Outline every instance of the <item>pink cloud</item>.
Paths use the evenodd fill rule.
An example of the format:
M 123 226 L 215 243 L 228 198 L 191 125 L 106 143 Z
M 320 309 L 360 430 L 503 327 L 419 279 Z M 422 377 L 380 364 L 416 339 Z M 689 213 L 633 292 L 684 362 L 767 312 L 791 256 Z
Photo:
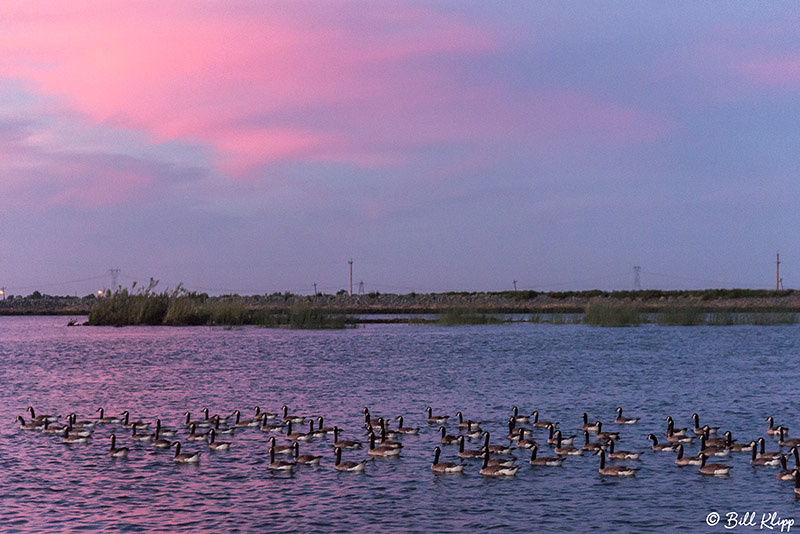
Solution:
M 751 80 L 761 85 L 786 89 L 796 89 L 800 88 L 800 56 L 792 57 L 771 57 L 751 60 L 743 62 L 738 66 L 739 70 L 743 73 Z

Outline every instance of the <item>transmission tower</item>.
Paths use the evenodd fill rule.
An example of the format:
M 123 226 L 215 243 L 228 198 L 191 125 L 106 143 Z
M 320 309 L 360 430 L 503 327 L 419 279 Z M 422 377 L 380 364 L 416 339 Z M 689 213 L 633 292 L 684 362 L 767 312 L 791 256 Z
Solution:
M 117 286 L 118 278 L 120 272 L 120 268 L 113 268 L 108 270 L 111 277 L 112 282 L 111 287 L 112 292 L 116 290 Z
M 359 282 L 358 290 L 359 294 L 363 295 L 365 291 L 365 289 L 364 282 L 362 281 Z
M 781 290 L 782 280 L 780 276 L 780 256 L 778 251 L 776 261 L 776 291 L 777 291 Z
M 640 275 L 641 267 L 637 265 L 633 267 L 634 273 L 634 290 L 641 290 Z
M 353 293 L 353 261 L 352 259 L 348 261 L 350 268 L 350 294 L 352 297 Z
M 517 290 L 517 280 L 513 280 L 514 291 L 516 292 Z

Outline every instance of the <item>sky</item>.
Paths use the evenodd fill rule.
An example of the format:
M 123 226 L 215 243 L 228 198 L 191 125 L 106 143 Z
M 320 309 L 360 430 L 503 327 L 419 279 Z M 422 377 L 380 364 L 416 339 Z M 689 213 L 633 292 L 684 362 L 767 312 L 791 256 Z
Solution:
M 794 2 L 434 1 L 244 1 L 30 2 L 11 0 L 0 4 L 0 282 L 8 294 L 86 294 L 112 285 L 109 269 L 119 269 L 118 285 L 155 278 L 164 289 L 178 285 L 213 294 L 306 293 L 349 289 L 349 260 L 353 260 L 354 289 L 387 293 L 509 290 L 633 289 L 635 265 L 640 267 L 641 288 L 775 288 L 777 251 L 785 287 L 800 287 L 800 12 Z

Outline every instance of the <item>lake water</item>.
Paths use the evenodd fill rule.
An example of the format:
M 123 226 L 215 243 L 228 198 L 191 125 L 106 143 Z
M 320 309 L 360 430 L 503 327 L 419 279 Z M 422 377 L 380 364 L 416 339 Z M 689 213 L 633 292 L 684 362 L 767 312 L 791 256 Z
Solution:
M 800 326 L 667 327 L 650 325 L 618 329 L 568 325 L 519 324 L 491 326 L 374 325 L 342 331 L 135 327 L 124 328 L 66 327 L 67 317 L 0 317 L 0 508 L 3 512 L 2 532 L 93 530 L 113 532 L 221 532 L 314 531 L 507 532 L 611 531 L 624 532 L 723 532 L 722 523 L 713 528 L 706 526 L 707 513 L 740 512 L 773 513 L 800 521 L 800 504 L 794 498 L 792 482 L 777 482 L 775 468 L 751 468 L 748 453 L 712 460 L 735 466 L 729 478 L 703 477 L 695 467 L 677 468 L 672 454 L 650 452 L 648 432 L 663 438 L 668 414 L 682 427 L 692 427 L 691 413 L 698 412 L 702 422 L 728 429 L 739 442 L 765 436 L 769 450 L 779 450 L 777 439 L 766 437 L 767 415 L 800 432 L 797 386 L 800 382 Z M 562 468 L 531 468 L 527 451 L 517 453 L 521 468 L 514 479 L 488 479 L 478 474 L 479 464 L 469 463 L 463 476 L 435 475 L 430 470 L 433 449 L 438 443 L 438 426 L 426 425 L 424 410 L 428 405 L 453 419 L 459 410 L 491 432 L 492 443 L 504 443 L 512 405 L 558 421 L 566 436 L 580 429 L 583 411 L 623 434 L 617 448 L 644 452 L 642 460 L 621 463 L 641 468 L 633 479 L 600 477 L 597 456 L 569 457 Z M 372 417 L 404 415 L 406 426 L 422 426 L 421 435 L 401 437 L 404 446 L 400 460 L 369 460 L 364 475 L 335 472 L 330 438 L 313 440 L 300 451 L 324 455 L 321 466 L 297 468 L 292 476 L 268 472 L 267 435 L 256 428 L 236 431 L 230 452 L 210 452 L 203 442 L 185 442 L 184 411 L 199 419 L 203 408 L 225 415 L 238 408 L 250 419 L 255 405 L 274 413 L 285 403 L 293 413 L 324 415 L 326 424 L 345 428 L 344 439 L 363 439 L 363 407 L 369 407 Z M 81 419 L 93 418 L 101 405 L 110 416 L 128 409 L 134 417 L 179 427 L 185 451 L 204 451 L 199 465 L 177 465 L 170 452 L 132 441 L 120 425 L 99 426 L 89 444 L 66 446 L 59 437 L 21 430 L 14 420 L 31 404 L 41 413 L 77 413 Z M 106 455 L 112 430 L 131 451 L 128 460 L 115 460 Z M 642 420 L 636 425 L 612 425 L 617 405 Z M 444 446 L 443 460 L 456 461 L 456 447 Z M 365 459 L 365 451 L 345 451 L 345 460 Z M 551 455 L 550 447 L 542 443 L 539 455 Z M 737 531 L 756 531 L 759 527 L 739 527 Z M 447 433 L 458 433 L 451 422 Z

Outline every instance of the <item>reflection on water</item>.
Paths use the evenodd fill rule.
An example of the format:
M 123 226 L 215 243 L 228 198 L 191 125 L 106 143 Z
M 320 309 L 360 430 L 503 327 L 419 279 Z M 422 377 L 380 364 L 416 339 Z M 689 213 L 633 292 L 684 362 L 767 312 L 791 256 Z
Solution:
M 0 318 L 0 422 L 0 501 L 4 515 L 3 532 L 70 530 L 193 532 L 202 531 L 365 531 L 380 528 L 404 531 L 551 531 L 600 529 L 637 532 L 706 531 L 705 518 L 710 511 L 777 512 L 782 517 L 798 517 L 791 482 L 777 482 L 774 469 L 750 467 L 747 454 L 720 460 L 735 466 L 729 479 L 702 478 L 694 467 L 676 468 L 673 455 L 649 452 L 648 432 L 664 436 L 665 417 L 672 414 L 679 426 L 692 426 L 691 413 L 699 412 L 703 422 L 729 429 L 739 442 L 766 436 L 766 416 L 800 430 L 800 414 L 793 390 L 800 380 L 798 327 L 655 327 L 616 329 L 528 324 L 447 328 L 407 325 L 377 325 L 331 333 L 259 329 L 65 327 L 67 318 Z M 493 444 L 504 442 L 511 405 L 559 421 L 566 435 L 580 430 L 583 411 L 623 434 L 618 448 L 646 452 L 640 462 L 623 462 L 641 467 L 635 478 L 620 480 L 599 476 L 597 456 L 569 457 L 562 468 L 530 468 L 528 451 L 518 452 L 521 468 L 515 479 L 484 479 L 470 462 L 464 476 L 436 476 L 429 469 L 439 427 L 426 425 L 424 408 L 429 405 L 453 418 L 459 410 L 491 432 Z M 210 452 L 206 443 L 185 441 L 184 410 L 198 420 L 204 407 L 224 416 L 239 408 L 250 419 L 255 406 L 276 413 L 285 402 L 294 413 L 325 416 L 325 424 L 345 428 L 342 438 L 363 440 L 363 407 L 369 407 L 372 417 L 404 415 L 406 426 L 422 426 L 421 435 L 400 437 L 404 447 L 399 460 L 370 460 L 363 476 L 334 471 L 331 436 L 301 445 L 301 452 L 324 455 L 320 467 L 299 467 L 289 476 L 269 473 L 268 434 L 252 428 L 217 438 L 234 443 L 230 451 Z M 203 451 L 199 465 L 177 465 L 172 452 L 133 441 L 119 425 L 99 426 L 89 444 L 65 446 L 58 437 L 21 430 L 14 420 L 30 405 L 49 413 L 77 412 L 80 419 L 95 418 L 98 406 L 113 416 L 129 409 L 134 419 L 162 419 L 167 426 L 179 428 L 184 451 Z M 119 443 L 132 449 L 127 461 L 107 456 L 110 432 L 116 432 Z M 620 428 L 611 424 L 617 405 L 640 423 Z M 444 446 L 443 461 L 457 461 L 455 447 Z M 366 451 L 346 451 L 344 460 L 362 460 Z M 552 454 L 539 430 L 540 455 Z M 777 441 L 768 437 L 768 449 L 778 450 Z M 697 444 L 687 446 L 687 454 L 695 454 Z M 452 421 L 447 433 L 458 433 Z

